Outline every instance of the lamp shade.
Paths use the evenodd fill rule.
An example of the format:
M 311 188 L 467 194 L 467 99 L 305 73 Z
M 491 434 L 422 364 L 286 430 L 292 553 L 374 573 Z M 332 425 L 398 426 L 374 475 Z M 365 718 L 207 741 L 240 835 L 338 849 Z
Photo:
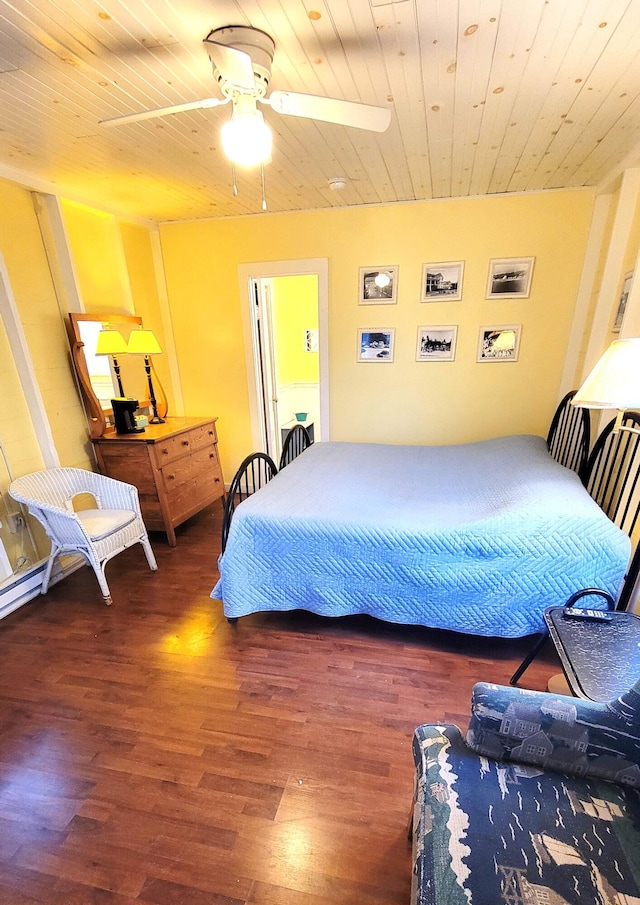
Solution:
M 573 404 L 579 407 L 601 409 L 612 409 L 625 410 L 640 407 L 640 338 L 629 338 L 613 342 L 605 352 L 573 398 Z
M 107 326 L 98 332 L 95 355 L 119 355 L 127 353 L 128 349 L 127 344 L 120 332 Z
M 141 354 L 145 355 L 160 354 L 162 350 L 153 332 L 145 329 L 136 329 L 131 332 L 127 350 L 131 354 Z

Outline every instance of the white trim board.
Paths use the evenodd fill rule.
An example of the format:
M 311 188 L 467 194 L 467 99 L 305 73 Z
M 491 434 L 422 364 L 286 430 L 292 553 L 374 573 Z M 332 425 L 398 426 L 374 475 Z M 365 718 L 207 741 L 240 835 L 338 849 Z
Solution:
M 46 559 L 27 571 L 13 576 L 14 580 L 6 582 L 6 586 L 0 588 L 0 620 L 39 595 L 42 584 L 43 573 L 46 566 Z M 65 556 L 64 566 L 59 559 L 55 563 L 50 582 L 50 586 L 60 581 L 87 563 L 83 557 L 78 555 Z M 99 588 L 96 583 L 96 598 L 100 606 L 101 598 Z

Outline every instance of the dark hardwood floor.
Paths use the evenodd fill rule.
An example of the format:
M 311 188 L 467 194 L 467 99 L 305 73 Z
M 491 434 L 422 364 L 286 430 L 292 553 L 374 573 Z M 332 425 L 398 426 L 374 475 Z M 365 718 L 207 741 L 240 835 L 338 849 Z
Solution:
M 421 722 L 448 721 L 467 727 L 470 690 L 477 679 L 505 684 L 532 641 L 477 638 L 378 623 L 369 618 L 323 619 L 302 613 L 254 615 L 228 625 L 219 602 L 210 599 L 220 544 L 221 507 L 219 502 L 178 530 L 178 547 L 168 548 L 163 535 L 151 536 L 160 571 L 150 574 L 140 547 L 126 550 L 106 567 L 114 604 L 105 608 L 93 573 L 85 567 L 0 623 L 0 903 L 62 905 L 237 905 L 407 905 L 410 891 L 410 848 L 405 835 L 413 782 L 411 735 Z M 549 648 L 530 668 L 520 684 L 541 689 L 559 666 Z

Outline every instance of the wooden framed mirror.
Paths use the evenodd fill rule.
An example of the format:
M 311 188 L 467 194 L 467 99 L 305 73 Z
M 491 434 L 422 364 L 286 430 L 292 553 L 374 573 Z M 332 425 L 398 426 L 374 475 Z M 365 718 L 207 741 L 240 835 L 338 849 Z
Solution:
M 114 370 L 112 355 L 95 355 L 99 332 L 107 326 L 121 333 L 124 341 L 128 342 L 131 331 L 142 326 L 142 318 L 132 315 L 122 315 L 103 312 L 85 313 L 70 313 L 67 326 L 71 348 L 71 353 L 88 419 L 90 439 L 103 436 L 112 419 L 111 399 L 121 395 Z M 139 356 L 125 354 L 117 358 L 122 384 L 126 394 L 138 400 L 140 409 L 149 408 L 148 391 L 143 362 Z M 158 407 L 162 417 L 166 415 L 167 408 L 166 397 L 154 370 L 153 377 Z

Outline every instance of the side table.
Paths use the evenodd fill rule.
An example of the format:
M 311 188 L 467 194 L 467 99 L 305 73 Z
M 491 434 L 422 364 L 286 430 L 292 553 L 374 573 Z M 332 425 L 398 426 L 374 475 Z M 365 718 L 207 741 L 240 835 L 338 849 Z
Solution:
M 640 676 L 640 619 L 630 612 L 611 611 L 612 622 L 598 622 L 566 618 L 563 614 L 564 607 L 552 607 L 545 610 L 544 617 L 551 638 L 559 656 L 564 673 L 573 695 L 601 703 L 605 703 L 628 691 Z
M 281 443 L 284 444 L 286 438 L 292 429 L 298 424 L 302 426 L 306 429 L 312 444 L 314 441 L 314 422 L 312 421 L 299 422 L 295 420 L 291 422 L 289 422 L 281 427 Z

